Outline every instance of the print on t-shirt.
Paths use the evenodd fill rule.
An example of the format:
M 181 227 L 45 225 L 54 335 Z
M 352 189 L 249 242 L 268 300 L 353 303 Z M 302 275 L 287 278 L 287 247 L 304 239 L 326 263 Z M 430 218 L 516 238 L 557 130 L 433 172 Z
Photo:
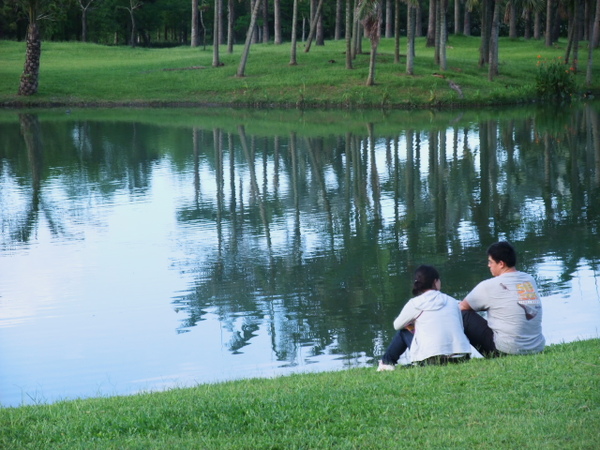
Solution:
M 531 282 L 527 282 L 523 283 L 517 283 L 517 290 L 519 298 L 518 303 L 525 311 L 526 319 L 529 320 L 533 319 L 537 314 L 541 307 L 541 303 L 539 298 Z

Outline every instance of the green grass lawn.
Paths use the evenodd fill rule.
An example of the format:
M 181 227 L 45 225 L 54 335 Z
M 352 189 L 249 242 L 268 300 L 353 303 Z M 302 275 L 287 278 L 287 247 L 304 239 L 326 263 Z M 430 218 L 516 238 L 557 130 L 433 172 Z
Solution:
M 406 39 L 401 40 L 402 55 L 400 64 L 393 63 L 394 39 L 382 39 L 377 59 L 376 86 L 366 87 L 369 54 L 357 55 L 353 70 L 345 69 L 344 41 L 327 41 L 325 46 L 313 46 L 309 53 L 304 53 L 302 43 L 298 49 L 298 66 L 289 66 L 290 45 L 257 44 L 252 46 L 244 78 L 235 77 L 240 58 L 241 45 L 235 46 L 233 54 L 228 54 L 224 45 L 221 50 L 222 67 L 212 68 L 212 49 L 182 47 L 158 49 L 101 46 L 96 44 L 43 42 L 39 93 L 29 98 L 16 96 L 24 61 L 25 43 L 0 40 L 0 104 L 18 106 L 81 105 L 165 105 L 173 104 L 247 106 L 326 107 L 367 107 L 408 108 L 422 106 L 471 106 L 487 104 L 518 103 L 535 99 L 535 80 L 538 60 L 551 60 L 564 56 L 565 41 L 548 48 L 542 41 L 500 39 L 500 75 L 492 82 L 488 81 L 486 68 L 478 67 L 480 38 L 451 35 L 447 50 L 448 69 L 443 73 L 433 62 L 433 49 L 425 47 L 424 38 L 419 38 L 417 44 L 414 76 L 407 76 L 405 70 Z M 594 81 L 590 88 L 584 85 L 587 59 L 587 42 L 580 49 L 580 73 L 576 76 L 581 91 L 600 92 L 600 52 L 596 49 L 594 57 Z M 463 90 L 464 98 L 448 86 L 451 80 Z M 370 48 L 366 40 L 363 49 Z
M 337 372 L 295 375 L 270 379 L 245 380 L 130 396 L 69 401 L 52 404 L 0 409 L 0 448 L 79 449 L 159 449 L 170 448 L 233 449 L 420 448 L 597 449 L 600 423 L 600 339 L 549 346 L 542 355 L 514 356 L 490 360 L 475 359 L 461 365 L 400 368 L 393 372 L 376 372 L 374 368 L 351 369 Z

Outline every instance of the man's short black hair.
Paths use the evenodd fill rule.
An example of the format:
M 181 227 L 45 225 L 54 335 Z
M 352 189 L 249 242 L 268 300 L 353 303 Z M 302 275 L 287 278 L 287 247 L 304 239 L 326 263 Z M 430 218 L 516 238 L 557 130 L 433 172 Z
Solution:
M 487 251 L 487 255 L 491 257 L 496 263 L 503 261 L 508 267 L 512 267 L 516 266 L 517 259 L 516 252 L 514 248 L 509 242 L 505 241 L 501 241 L 493 244 L 489 247 Z

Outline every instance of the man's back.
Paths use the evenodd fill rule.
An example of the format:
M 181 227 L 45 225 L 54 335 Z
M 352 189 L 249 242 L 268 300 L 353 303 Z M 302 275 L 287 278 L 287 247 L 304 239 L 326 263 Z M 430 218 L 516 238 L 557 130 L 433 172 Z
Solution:
M 484 310 L 488 312 L 487 321 L 494 334 L 494 340 L 497 350 L 505 353 L 516 354 L 536 353 L 542 351 L 545 345 L 545 339 L 542 333 L 542 306 L 535 281 L 530 275 L 517 271 L 502 274 L 481 282 L 469 293 L 465 299 L 472 308 L 477 311 Z

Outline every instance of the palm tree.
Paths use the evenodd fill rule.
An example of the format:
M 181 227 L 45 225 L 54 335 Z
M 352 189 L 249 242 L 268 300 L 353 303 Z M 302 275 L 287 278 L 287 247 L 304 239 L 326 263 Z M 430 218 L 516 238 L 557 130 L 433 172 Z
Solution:
M 367 86 L 373 86 L 375 83 L 375 69 L 377 49 L 380 39 L 381 8 L 381 4 L 379 0 L 360 0 L 358 6 L 358 17 L 363 19 L 361 21 L 365 30 L 365 34 L 369 39 L 371 43 L 371 47 L 368 77 L 366 83 Z
M 21 76 L 18 94 L 27 96 L 36 94 L 38 90 L 39 69 L 41 53 L 41 41 L 38 21 L 45 2 L 42 0 L 25 0 L 19 3 L 20 8 L 26 14 L 28 21 L 26 40 L 26 57 L 23 72 Z

